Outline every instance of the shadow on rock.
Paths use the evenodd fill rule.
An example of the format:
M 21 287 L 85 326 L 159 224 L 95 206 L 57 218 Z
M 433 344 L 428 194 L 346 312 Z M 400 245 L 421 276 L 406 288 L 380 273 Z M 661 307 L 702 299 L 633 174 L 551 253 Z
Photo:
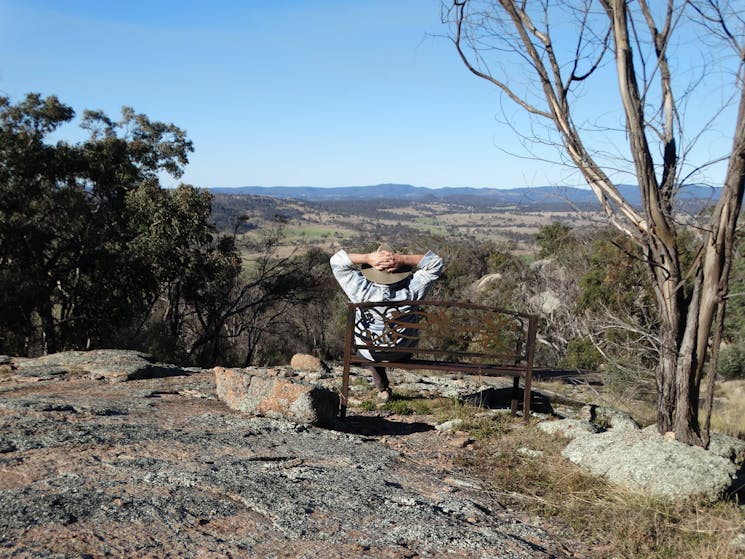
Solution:
M 462 400 L 466 403 L 490 409 L 510 408 L 511 404 L 513 391 L 511 387 L 499 388 L 491 387 L 475 393 L 463 396 Z M 532 412 L 547 414 L 553 414 L 554 411 L 549 398 L 539 392 L 531 391 L 531 399 L 530 408 Z M 518 409 L 522 409 L 522 393 L 519 392 Z
M 410 435 L 414 433 L 425 432 L 434 430 L 434 426 L 423 422 L 411 422 L 395 421 L 382 417 L 348 415 L 344 420 L 337 420 L 331 428 L 331 429 L 342 432 L 362 435 L 377 436 L 387 435 L 402 436 Z

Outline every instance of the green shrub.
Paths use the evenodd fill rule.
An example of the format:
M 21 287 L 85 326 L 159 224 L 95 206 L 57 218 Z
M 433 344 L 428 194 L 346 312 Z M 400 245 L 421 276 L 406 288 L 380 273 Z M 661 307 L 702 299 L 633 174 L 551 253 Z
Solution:
M 745 345 L 739 343 L 722 346 L 717 363 L 717 371 L 718 375 L 727 380 L 738 379 L 745 378 Z
M 561 363 L 562 366 L 568 368 L 591 370 L 597 369 L 601 362 L 602 356 L 589 338 L 575 338 L 570 340 L 567 346 L 566 354 Z

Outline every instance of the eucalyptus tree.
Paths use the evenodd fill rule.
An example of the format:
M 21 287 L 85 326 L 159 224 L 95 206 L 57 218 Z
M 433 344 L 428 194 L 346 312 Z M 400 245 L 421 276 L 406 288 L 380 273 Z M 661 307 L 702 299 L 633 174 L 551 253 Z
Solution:
M 527 150 L 522 155 L 549 158 L 574 170 L 596 195 L 609 222 L 640 246 L 656 298 L 659 357 L 656 373 L 658 430 L 674 432 L 678 441 L 707 446 L 715 367 L 724 320 L 735 233 L 745 184 L 745 19 L 745 4 L 736 0 L 668 0 L 661 2 L 618 0 L 455 0 L 445 5 L 455 47 L 468 70 L 495 86 L 505 96 L 504 115 Z M 687 185 L 698 183 L 722 187 L 711 211 L 697 219 L 679 214 L 675 203 Z M 624 180 L 638 184 L 642 207 L 635 206 L 619 189 Z M 699 396 L 708 370 L 708 404 L 702 425 L 699 420 Z M 686 263 L 686 247 L 692 230 L 698 242 L 691 263 Z M 518 115 L 529 117 L 521 128 Z
M 178 306 L 177 299 L 202 297 L 210 275 L 216 275 L 231 264 L 231 247 L 225 247 L 219 266 L 208 267 L 216 249 L 209 227 L 210 195 L 184 185 L 172 191 L 159 187 L 162 172 L 180 178 L 193 146 L 182 130 L 171 124 L 156 122 L 125 107 L 118 122 L 99 111 L 84 111 L 81 124 L 88 137 L 79 143 L 52 140 L 52 134 L 75 117 L 74 111 L 55 97 L 30 94 L 18 104 L 0 96 L 0 297 L 0 350 L 13 353 L 51 352 L 63 349 L 81 349 L 124 342 L 122 334 L 148 317 L 157 299 L 165 294 L 174 309 Z

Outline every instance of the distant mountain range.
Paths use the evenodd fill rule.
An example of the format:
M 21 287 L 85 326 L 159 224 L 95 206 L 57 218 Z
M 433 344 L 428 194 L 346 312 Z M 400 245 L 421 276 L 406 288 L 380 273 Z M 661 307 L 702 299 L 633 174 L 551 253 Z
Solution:
M 389 200 L 406 201 L 438 201 L 468 205 L 513 206 L 524 208 L 538 208 L 579 207 L 584 209 L 600 206 L 594 194 L 590 189 L 551 186 L 508 188 L 445 187 L 441 188 L 418 187 L 407 184 L 380 184 L 367 186 L 325 187 L 295 186 L 247 186 L 228 188 L 209 188 L 211 192 L 226 195 L 255 195 L 312 202 L 335 201 Z M 714 203 L 721 189 L 707 186 L 690 185 L 681 190 L 677 200 L 690 210 L 691 206 L 700 207 Z M 641 203 L 639 189 L 632 185 L 620 185 L 621 194 L 632 204 L 638 207 Z

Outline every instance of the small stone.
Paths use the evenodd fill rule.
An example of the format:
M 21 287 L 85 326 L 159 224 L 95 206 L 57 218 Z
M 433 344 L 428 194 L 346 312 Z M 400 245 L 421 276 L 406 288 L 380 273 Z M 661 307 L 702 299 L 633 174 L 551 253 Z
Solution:
M 290 365 L 293 369 L 303 371 L 318 371 L 322 370 L 321 360 L 319 358 L 309 354 L 303 354 L 297 353 L 291 358 Z
M 524 447 L 522 447 L 517 449 L 517 453 L 524 456 L 531 458 L 535 458 L 543 456 L 544 452 Z
M 455 419 L 446 421 L 435 426 L 435 429 L 439 431 L 454 431 L 465 422 L 461 419 Z
M 452 437 L 448 439 L 448 443 L 451 447 L 458 448 L 465 448 L 475 441 L 466 433 L 460 432 L 455 432 Z
M 734 537 L 730 542 L 730 547 L 734 550 L 740 552 L 745 552 L 745 532 Z

